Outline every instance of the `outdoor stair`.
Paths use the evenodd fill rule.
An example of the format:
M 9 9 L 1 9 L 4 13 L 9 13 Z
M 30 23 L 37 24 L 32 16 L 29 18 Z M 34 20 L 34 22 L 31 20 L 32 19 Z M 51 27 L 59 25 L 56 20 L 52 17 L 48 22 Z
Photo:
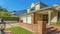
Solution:
M 46 34 L 51 34 L 57 30 L 56 28 L 52 27 L 46 29 Z

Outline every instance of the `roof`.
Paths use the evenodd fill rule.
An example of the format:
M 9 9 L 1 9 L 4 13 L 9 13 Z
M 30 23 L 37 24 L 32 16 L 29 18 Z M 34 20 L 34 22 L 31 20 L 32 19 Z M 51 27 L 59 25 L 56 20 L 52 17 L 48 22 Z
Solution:
M 29 13 L 25 13 L 19 16 L 21 16 L 29 14 L 36 12 L 38 12 L 44 10 L 49 10 L 54 8 L 52 7 L 46 7 L 39 10 L 36 10 L 32 11 Z
M 47 5 L 42 2 L 39 2 L 34 5 L 40 4 L 45 6 L 49 6 Z
M 34 5 L 41 4 L 45 6 L 49 6 L 47 5 L 40 1 L 41 2 L 38 2 Z M 28 9 L 31 8 L 31 4 L 28 8 Z

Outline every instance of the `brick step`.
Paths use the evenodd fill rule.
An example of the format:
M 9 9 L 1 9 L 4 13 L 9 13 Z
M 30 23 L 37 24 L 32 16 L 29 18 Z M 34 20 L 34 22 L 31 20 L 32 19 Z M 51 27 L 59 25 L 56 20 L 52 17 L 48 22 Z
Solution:
M 51 31 L 57 28 L 51 27 L 49 28 L 47 28 L 46 31 L 47 32 Z
M 55 27 L 48 27 L 50 28 L 46 28 L 46 30 L 49 30 Z
M 59 30 L 55 30 L 57 31 L 50 33 L 53 34 L 60 34 L 60 31 Z
M 47 31 L 46 30 L 46 34 L 48 34 L 56 31 L 58 29 L 54 28 L 52 29 L 51 29 Z

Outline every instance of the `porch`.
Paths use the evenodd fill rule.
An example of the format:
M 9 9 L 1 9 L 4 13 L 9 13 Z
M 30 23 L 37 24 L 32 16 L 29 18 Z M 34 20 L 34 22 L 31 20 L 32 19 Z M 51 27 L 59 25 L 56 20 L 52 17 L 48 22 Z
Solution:
M 33 24 L 37 24 L 37 21 L 41 21 L 47 23 L 48 25 L 55 24 L 57 23 L 58 17 L 58 11 L 54 10 L 49 10 L 51 9 L 47 10 L 40 10 L 33 13 L 33 18 L 32 16 L 33 21 L 32 19 L 33 23 L 32 21 Z

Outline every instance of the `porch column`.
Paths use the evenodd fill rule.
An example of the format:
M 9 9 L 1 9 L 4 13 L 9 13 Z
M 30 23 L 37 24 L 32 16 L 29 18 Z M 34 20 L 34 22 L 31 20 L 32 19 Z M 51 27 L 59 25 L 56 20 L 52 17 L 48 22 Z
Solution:
M 51 23 L 51 11 L 49 9 L 48 14 L 48 25 L 52 24 Z

